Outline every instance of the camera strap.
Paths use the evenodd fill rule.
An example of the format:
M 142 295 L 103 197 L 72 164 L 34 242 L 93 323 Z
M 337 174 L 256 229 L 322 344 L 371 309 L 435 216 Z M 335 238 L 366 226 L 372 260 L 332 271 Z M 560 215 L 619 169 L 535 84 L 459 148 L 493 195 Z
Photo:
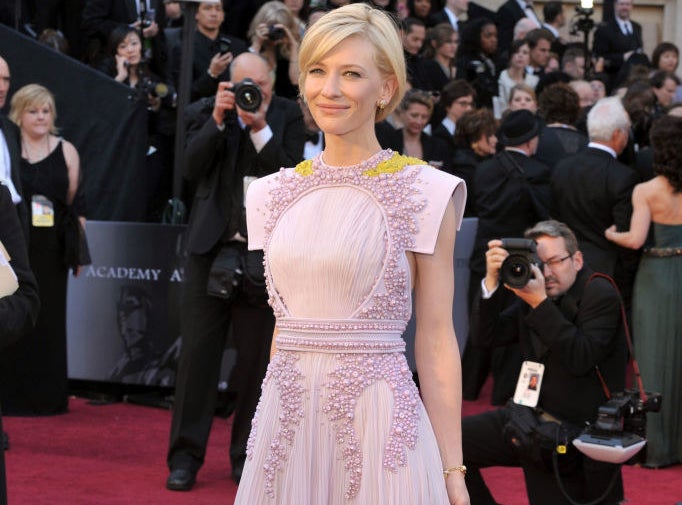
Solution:
M 626 338 L 629 354 L 629 363 L 632 367 L 639 391 L 640 399 L 642 402 L 646 402 L 647 396 L 643 386 L 643 382 L 641 376 L 638 364 L 635 358 L 631 335 L 626 315 L 624 304 L 619 290 L 615 282 L 610 276 L 595 271 L 588 279 L 586 283 L 586 288 L 594 278 L 600 277 L 605 279 L 611 283 L 617 294 L 620 306 L 621 316 Z M 607 399 L 611 399 L 611 394 L 604 378 L 600 371 L 598 366 L 595 365 L 595 369 L 599 378 L 603 390 Z

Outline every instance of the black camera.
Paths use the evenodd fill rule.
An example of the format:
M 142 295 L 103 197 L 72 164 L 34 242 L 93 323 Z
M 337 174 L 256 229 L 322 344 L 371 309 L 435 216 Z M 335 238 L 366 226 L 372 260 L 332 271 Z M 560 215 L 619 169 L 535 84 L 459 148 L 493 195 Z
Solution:
M 151 96 L 156 98 L 160 98 L 165 106 L 173 107 L 175 103 L 176 94 L 173 86 L 169 84 L 159 81 L 157 81 L 149 77 L 144 77 L 139 81 L 138 88 L 140 93 L 145 96 Z
M 599 407 L 596 422 L 591 425 L 573 442 L 579 450 L 593 459 L 615 463 L 624 463 L 633 464 L 645 460 L 645 451 L 639 452 L 646 443 L 646 413 L 651 412 L 660 412 L 662 400 L 661 393 L 646 392 L 646 400 L 642 400 L 637 389 L 629 389 L 622 392 L 616 393 L 603 405 Z
M 241 81 L 233 84 L 232 91 L 235 95 L 235 101 L 237 106 L 243 110 L 249 112 L 256 112 L 261 106 L 263 99 L 262 93 L 258 85 L 251 78 L 246 78 Z
M 214 41 L 212 45 L 214 53 L 218 52 L 221 56 L 231 51 L 231 39 L 221 36 Z
M 533 276 L 531 265 L 541 265 L 536 253 L 536 243 L 533 239 L 517 238 L 502 238 L 502 247 L 508 251 L 509 255 L 502 264 L 500 272 L 500 279 L 502 283 L 514 288 L 523 288 Z
M 644 437 L 646 433 L 646 412 L 660 412 L 662 398 L 660 393 L 646 393 L 646 402 L 639 397 L 639 391 L 635 389 L 629 389 L 625 391 L 614 394 L 607 403 L 599 407 L 595 428 L 604 432 L 631 432 Z
M 267 38 L 272 41 L 277 41 L 282 39 L 286 35 L 285 30 L 281 27 L 277 27 L 271 24 L 268 28 Z
M 150 27 L 154 21 L 155 15 L 155 9 L 148 9 L 141 12 L 141 19 L 140 17 L 141 25 L 141 29 L 145 29 Z

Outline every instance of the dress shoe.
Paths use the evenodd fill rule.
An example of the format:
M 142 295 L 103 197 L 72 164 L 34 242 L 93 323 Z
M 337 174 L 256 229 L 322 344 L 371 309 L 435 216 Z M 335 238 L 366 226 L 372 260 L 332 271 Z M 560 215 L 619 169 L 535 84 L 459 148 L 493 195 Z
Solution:
M 190 491 L 196 480 L 196 473 L 186 469 L 173 469 L 168 478 L 166 484 L 167 489 L 177 491 Z

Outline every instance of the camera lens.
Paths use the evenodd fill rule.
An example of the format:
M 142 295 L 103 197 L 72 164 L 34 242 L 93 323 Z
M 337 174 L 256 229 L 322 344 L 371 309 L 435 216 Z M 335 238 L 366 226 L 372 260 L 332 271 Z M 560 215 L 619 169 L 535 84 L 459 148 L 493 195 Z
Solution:
M 506 258 L 501 267 L 500 276 L 502 282 L 507 285 L 514 288 L 521 288 L 525 286 L 531 278 L 532 272 L 530 264 L 527 258 L 519 255 L 511 255 Z
M 271 25 L 268 29 L 268 33 L 267 36 L 269 40 L 276 41 L 281 39 L 285 36 L 285 32 L 283 28 L 274 26 L 275 25 Z
M 260 108 L 263 97 L 260 89 L 257 84 L 248 78 L 234 85 L 233 90 L 235 97 L 236 105 L 243 110 L 249 112 L 255 112 Z

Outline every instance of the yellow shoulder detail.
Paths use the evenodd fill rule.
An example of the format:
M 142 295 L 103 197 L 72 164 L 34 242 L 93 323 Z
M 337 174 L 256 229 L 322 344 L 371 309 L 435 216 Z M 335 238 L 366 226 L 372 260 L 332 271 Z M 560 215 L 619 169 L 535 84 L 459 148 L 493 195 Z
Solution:
M 363 175 L 368 176 L 377 176 L 386 173 L 395 173 L 401 171 L 405 166 L 412 165 L 425 165 L 426 162 L 417 158 L 402 155 L 395 153 L 392 157 L 387 160 L 381 162 L 374 167 L 363 172 Z
M 295 168 L 295 172 L 299 175 L 304 176 L 310 176 L 313 172 L 313 162 L 310 158 L 309 160 L 305 160 L 299 163 Z

